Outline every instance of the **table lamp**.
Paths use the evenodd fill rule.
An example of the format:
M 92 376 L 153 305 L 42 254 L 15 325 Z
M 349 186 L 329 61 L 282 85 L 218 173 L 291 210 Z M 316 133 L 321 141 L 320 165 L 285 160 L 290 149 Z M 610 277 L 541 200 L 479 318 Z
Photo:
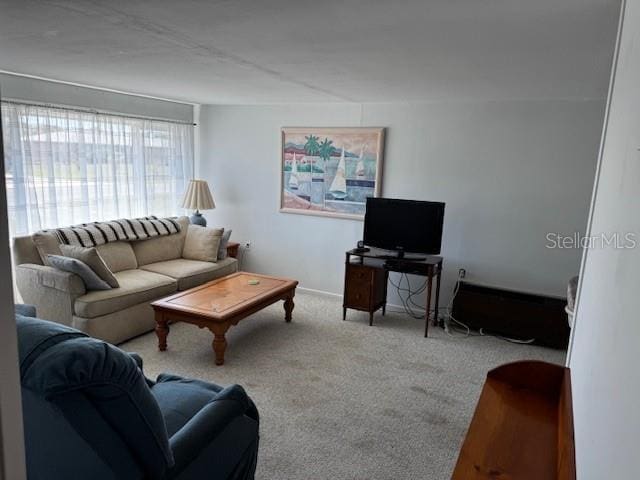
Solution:
M 183 198 L 182 205 L 181 203 L 182 208 L 194 210 L 196 211 L 190 218 L 190 222 L 193 224 L 205 227 L 207 223 L 205 218 L 201 214 L 199 210 L 215 209 L 215 204 L 207 182 L 203 180 L 190 180 L 189 184 Z

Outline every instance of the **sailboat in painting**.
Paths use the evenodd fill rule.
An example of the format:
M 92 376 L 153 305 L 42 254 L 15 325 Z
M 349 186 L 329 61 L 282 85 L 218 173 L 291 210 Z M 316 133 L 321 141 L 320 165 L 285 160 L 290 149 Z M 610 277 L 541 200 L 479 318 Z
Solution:
M 365 145 L 363 144 L 361 148 L 359 159 L 356 168 L 356 177 L 359 179 L 364 179 L 365 177 L 365 168 L 364 161 L 363 161 Z
M 299 183 L 298 176 L 296 156 L 295 152 L 294 151 L 292 160 L 291 173 L 289 179 L 288 185 L 291 190 L 298 190 Z
M 341 156 L 335 176 L 328 192 L 336 199 L 343 200 L 347 195 L 346 185 L 345 170 L 346 172 L 345 163 L 345 152 L 343 146 Z

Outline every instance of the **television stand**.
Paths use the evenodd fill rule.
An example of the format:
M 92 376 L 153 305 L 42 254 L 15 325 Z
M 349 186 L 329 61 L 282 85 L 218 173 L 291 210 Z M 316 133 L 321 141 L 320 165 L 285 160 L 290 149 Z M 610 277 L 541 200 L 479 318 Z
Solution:
M 381 251 L 372 249 L 368 252 L 362 252 L 355 249 L 346 252 L 343 304 L 343 320 L 346 319 L 347 308 L 369 312 L 369 324 L 373 326 L 373 313 L 382 307 L 382 314 L 386 314 L 388 276 L 389 272 L 407 273 L 427 277 L 427 289 L 425 324 L 425 337 L 428 337 L 429 313 L 431 308 L 433 279 L 436 278 L 435 305 L 435 314 L 433 320 L 433 325 L 438 325 L 438 317 L 439 297 L 443 260 L 441 256 L 411 257 L 400 258 L 394 255 L 384 255 Z

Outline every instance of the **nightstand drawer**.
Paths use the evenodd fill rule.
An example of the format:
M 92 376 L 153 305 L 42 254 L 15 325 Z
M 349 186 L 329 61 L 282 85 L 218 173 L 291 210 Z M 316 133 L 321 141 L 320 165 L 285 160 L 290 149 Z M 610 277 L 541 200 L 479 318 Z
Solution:
M 353 308 L 367 309 L 370 307 L 372 299 L 372 288 L 375 277 L 376 271 L 369 267 L 358 265 L 348 265 L 346 275 L 345 302 L 346 306 Z
M 370 304 L 370 297 L 371 297 L 369 285 L 358 285 L 360 286 L 349 285 L 346 294 L 346 306 L 353 308 L 368 309 Z
M 367 266 L 357 265 L 348 265 L 346 274 L 348 282 L 351 285 L 370 286 L 375 274 L 375 269 Z

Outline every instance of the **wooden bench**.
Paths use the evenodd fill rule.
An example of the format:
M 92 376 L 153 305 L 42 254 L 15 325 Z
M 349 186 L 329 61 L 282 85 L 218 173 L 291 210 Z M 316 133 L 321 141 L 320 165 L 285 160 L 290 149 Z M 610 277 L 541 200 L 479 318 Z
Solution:
M 489 372 L 452 476 L 452 480 L 557 480 L 576 480 L 575 455 L 570 376 L 569 368 L 538 361 L 523 361 L 504 365 Z

